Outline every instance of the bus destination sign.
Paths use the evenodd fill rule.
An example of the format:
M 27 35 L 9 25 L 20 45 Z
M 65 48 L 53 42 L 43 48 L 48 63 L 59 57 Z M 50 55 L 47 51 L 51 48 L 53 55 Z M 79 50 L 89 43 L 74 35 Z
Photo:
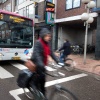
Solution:
M 13 23 L 18 23 L 26 25 L 28 25 L 32 26 L 32 21 L 27 19 L 15 16 L 11 15 L 4 14 L 0 14 L 0 20 L 1 20 Z

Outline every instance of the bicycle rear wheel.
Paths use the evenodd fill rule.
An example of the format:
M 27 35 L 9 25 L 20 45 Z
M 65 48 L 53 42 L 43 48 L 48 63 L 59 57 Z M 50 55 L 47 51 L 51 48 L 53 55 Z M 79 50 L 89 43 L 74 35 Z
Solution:
M 93 67 L 93 71 L 91 72 L 93 72 L 93 76 L 98 80 L 100 80 L 100 65 L 97 65 Z
M 48 99 L 50 100 L 78 100 L 74 94 L 68 90 L 64 88 L 62 88 L 58 90 L 54 92 L 53 92 L 52 96 Z
M 64 68 L 69 71 L 75 70 L 74 69 L 74 61 L 72 59 L 66 58 L 68 59 L 65 59 L 64 65 L 65 63 Z

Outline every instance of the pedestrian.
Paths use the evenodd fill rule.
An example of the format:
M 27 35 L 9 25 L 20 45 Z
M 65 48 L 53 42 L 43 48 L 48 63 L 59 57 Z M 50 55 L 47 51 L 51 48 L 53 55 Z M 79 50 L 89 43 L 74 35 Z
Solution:
M 39 77 L 38 77 L 36 85 L 39 86 L 41 92 L 45 95 L 45 89 L 44 84 L 45 86 L 45 81 L 46 77 L 44 73 L 46 72 L 45 67 L 47 65 L 48 61 L 48 57 L 49 55 L 53 58 L 56 63 L 58 63 L 58 61 L 51 48 L 49 44 L 49 43 L 51 39 L 51 34 L 50 30 L 49 30 L 46 28 L 42 28 L 40 32 L 40 37 L 35 43 L 34 49 L 33 52 L 31 59 L 35 64 L 36 66 L 36 72 L 38 73 Z
M 63 49 L 63 51 L 60 56 L 60 63 L 64 63 L 65 59 L 71 52 L 71 46 L 70 42 L 66 39 L 63 44 L 63 46 L 57 51 L 62 51 Z

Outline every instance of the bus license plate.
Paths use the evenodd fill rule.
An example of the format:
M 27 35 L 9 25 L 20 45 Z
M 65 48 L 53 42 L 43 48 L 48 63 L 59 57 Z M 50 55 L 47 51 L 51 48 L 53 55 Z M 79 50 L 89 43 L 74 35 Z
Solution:
M 13 60 L 20 60 L 20 57 L 12 57 Z

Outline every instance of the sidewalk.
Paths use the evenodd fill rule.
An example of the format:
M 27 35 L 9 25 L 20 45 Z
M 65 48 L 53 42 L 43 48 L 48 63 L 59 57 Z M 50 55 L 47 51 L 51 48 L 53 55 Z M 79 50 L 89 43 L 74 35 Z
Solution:
M 95 60 L 95 58 L 94 54 L 87 54 L 86 59 L 86 64 L 84 64 L 84 55 L 83 54 L 81 55 L 77 55 L 79 54 L 75 55 L 72 54 L 67 57 L 70 58 L 74 60 L 74 65 L 76 69 L 87 72 L 92 73 L 93 66 L 99 65 L 100 64 L 100 60 Z M 59 55 L 57 53 L 54 54 Z M 99 70 L 100 70 L 100 69 L 99 68 Z
M 92 73 L 93 66 L 99 65 L 100 64 L 100 60 L 95 60 L 95 58 L 94 54 L 87 54 L 86 60 L 86 64 L 82 63 L 84 62 L 84 55 L 73 55 L 67 56 L 70 58 L 74 60 L 75 62 L 75 68 L 80 70 Z

